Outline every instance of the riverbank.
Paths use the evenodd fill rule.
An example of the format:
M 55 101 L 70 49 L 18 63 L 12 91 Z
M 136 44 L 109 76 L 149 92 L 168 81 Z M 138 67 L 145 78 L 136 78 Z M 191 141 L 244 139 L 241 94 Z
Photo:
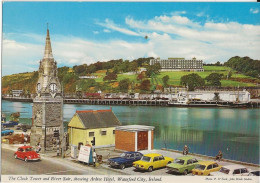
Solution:
M 186 105 L 187 104 L 180 104 L 164 99 L 145 100 L 135 99 L 86 99 L 64 98 L 64 101 L 63 99 L 64 104 L 75 104 L 96 105 L 107 105 L 111 106 L 114 105 L 139 106 L 159 106 L 180 107 L 200 107 L 229 108 L 260 108 L 260 99 L 254 99 L 249 102 L 239 103 L 235 102 L 221 101 L 194 101 L 190 102 Z M 33 100 L 32 98 L 10 97 L 2 97 L 2 100 L 10 101 L 15 102 L 28 102 L 32 104 Z

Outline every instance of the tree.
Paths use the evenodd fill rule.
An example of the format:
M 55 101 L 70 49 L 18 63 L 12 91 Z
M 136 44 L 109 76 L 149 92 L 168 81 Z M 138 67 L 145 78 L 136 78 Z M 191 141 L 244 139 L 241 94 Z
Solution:
M 92 64 L 91 65 L 87 67 L 87 73 L 91 74 L 89 73 L 95 73 L 97 70 L 96 66 Z
M 182 76 L 181 79 L 180 84 L 186 86 L 187 86 L 189 91 L 194 91 L 195 87 L 197 87 L 204 86 L 205 84 L 205 83 L 204 79 L 197 74 L 196 73 L 192 73 L 192 74 Z
M 137 72 L 138 68 L 138 66 L 137 62 L 133 61 L 132 63 L 131 61 L 130 67 L 130 71 L 135 72 Z
M 85 80 L 86 79 L 81 79 L 77 85 L 79 85 L 77 86 L 83 90 L 81 91 L 88 91 L 90 87 L 95 87 L 96 83 L 97 82 L 93 79 L 89 79 Z
M 115 65 L 113 69 L 113 73 L 118 74 L 119 72 L 119 66 L 117 65 Z
M 162 79 L 164 87 L 168 87 L 169 76 L 167 75 L 162 78 Z
M 144 91 L 149 91 L 151 86 L 150 81 L 151 80 L 146 80 L 142 81 L 142 82 L 140 86 L 140 89 Z
M 221 65 L 220 61 L 218 61 L 214 64 L 217 66 L 221 66 Z
M 10 121 L 17 121 L 15 122 L 19 121 L 20 116 L 20 112 L 15 112 L 17 113 L 12 113 L 10 116 Z
M 237 56 L 230 58 L 226 63 L 225 61 L 224 65 L 233 68 L 235 70 L 240 72 L 246 75 L 253 77 L 260 78 L 260 61 L 258 60 L 254 60 L 249 57 L 242 57 Z
M 227 75 L 227 79 L 229 80 L 232 76 L 232 71 L 230 70 Z
M 117 75 L 114 73 L 108 73 L 103 79 L 103 81 L 108 81 L 106 80 L 110 81 L 115 80 L 117 79 Z
M 85 72 L 86 70 L 87 65 L 86 64 L 82 64 L 84 65 L 74 66 L 73 68 L 76 74 L 80 74 Z
M 205 78 L 205 79 L 209 84 L 211 86 L 221 86 L 221 82 L 220 81 L 223 76 L 223 74 L 215 73 L 211 73 L 210 75 Z
M 157 74 L 161 73 L 160 72 L 161 67 L 159 63 L 155 63 L 154 65 L 149 65 L 147 68 L 147 73 L 146 73 L 148 77 L 151 77 L 152 73 Z
M 127 92 L 130 84 L 130 80 L 128 79 L 123 79 L 125 80 L 122 80 L 119 82 L 119 86 L 118 86 L 120 90 L 120 91 L 125 92 Z
M 144 79 L 144 75 L 145 74 L 141 73 L 137 75 L 137 80 L 142 81 Z

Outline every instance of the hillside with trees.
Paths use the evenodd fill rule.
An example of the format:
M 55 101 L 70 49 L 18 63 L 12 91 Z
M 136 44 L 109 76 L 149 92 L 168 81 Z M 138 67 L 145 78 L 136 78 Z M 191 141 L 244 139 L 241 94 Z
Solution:
M 66 66 L 58 68 L 58 77 L 66 94 L 85 93 L 95 93 L 100 90 L 103 92 L 127 92 L 150 93 L 156 90 L 160 90 L 163 91 L 163 88 L 172 87 L 189 87 L 189 90 L 193 90 L 197 87 L 206 86 L 218 86 L 239 87 L 255 86 L 260 84 L 259 73 L 260 69 L 258 61 L 253 60 L 248 57 L 233 57 L 227 61 L 224 65 L 218 63 L 211 65 L 204 66 L 204 72 L 186 72 L 182 71 L 176 72 L 160 72 L 160 64 L 152 65 L 149 64 L 151 58 L 139 58 L 131 61 L 121 59 L 104 62 L 99 61 L 95 63 L 87 65 L 88 64 L 76 65 L 71 68 Z M 2 94 L 11 94 L 11 90 L 22 90 L 24 91 L 23 95 L 27 95 L 35 92 L 36 87 L 36 83 L 38 79 L 38 71 L 33 71 L 35 72 L 15 74 L 2 77 Z M 88 76 L 91 77 L 87 79 L 82 78 Z
M 237 56 L 230 58 L 226 63 L 225 61 L 224 65 L 230 67 L 235 70 L 244 74 L 248 76 L 254 77 L 260 79 L 260 60 L 254 60 L 249 57 L 242 57 Z

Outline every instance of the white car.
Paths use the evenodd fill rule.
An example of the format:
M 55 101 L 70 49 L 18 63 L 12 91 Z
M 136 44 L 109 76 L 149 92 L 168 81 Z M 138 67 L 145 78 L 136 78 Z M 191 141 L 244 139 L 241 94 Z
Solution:
M 217 176 L 221 176 L 230 175 L 237 176 L 248 175 L 250 171 L 245 167 L 241 165 L 226 165 L 228 166 L 223 166 L 219 171 L 210 173 L 210 175 Z
M 248 176 L 260 176 L 260 171 L 258 169 L 257 171 L 253 171 L 248 174 Z

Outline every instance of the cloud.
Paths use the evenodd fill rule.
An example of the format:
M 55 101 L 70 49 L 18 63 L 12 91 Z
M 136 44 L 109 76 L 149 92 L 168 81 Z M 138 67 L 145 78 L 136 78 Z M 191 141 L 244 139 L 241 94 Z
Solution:
M 186 11 L 174 11 L 176 12 L 172 12 L 171 15 L 175 15 L 173 16 L 178 15 L 186 14 Z
M 204 12 L 200 12 L 195 15 L 199 17 L 205 16 Z
M 112 32 L 111 31 L 107 29 L 104 29 L 103 32 L 108 33 Z
M 206 63 L 210 63 L 218 61 L 223 62 L 234 56 L 248 56 L 254 59 L 259 59 L 260 31 L 260 25 L 241 24 L 237 22 L 222 22 L 206 21 L 205 23 L 197 22 L 184 16 L 176 15 L 167 16 L 162 15 L 146 20 L 137 20 L 131 17 L 126 17 L 123 25 L 117 25 L 111 20 L 107 19 L 102 23 L 96 23 L 105 28 L 99 34 L 115 31 L 128 35 L 127 38 L 114 38 L 98 41 L 91 39 L 90 40 L 77 37 L 58 35 L 51 35 L 52 46 L 54 57 L 58 62 L 58 66 L 70 66 L 82 64 L 88 64 L 100 61 L 107 61 L 113 59 L 120 59 L 131 60 L 142 57 L 159 57 L 163 58 L 174 57 L 184 57 L 188 59 L 195 57 L 202 60 Z M 20 36 L 22 41 L 31 35 L 4 34 L 3 49 L 3 58 L 2 62 L 3 68 L 3 75 L 7 74 L 37 70 L 39 65 L 39 60 L 43 58 L 44 44 L 45 42 L 44 35 L 33 35 L 37 41 L 41 36 L 43 40 L 39 43 L 30 44 L 15 40 Z M 146 35 L 150 38 L 146 40 L 138 39 L 129 41 L 129 36 L 137 37 Z
M 250 13 L 254 14 L 258 14 L 259 12 L 259 10 L 257 8 L 253 9 L 255 8 L 251 8 L 250 11 Z
M 32 44 L 24 43 L 13 40 L 3 39 L 2 46 L 2 75 L 17 73 L 26 72 L 30 72 L 36 70 L 37 70 L 39 61 L 43 55 L 44 49 L 44 45 Z
M 121 27 L 117 25 L 112 21 L 108 19 L 106 19 L 104 23 L 97 23 L 97 24 L 106 28 L 109 29 L 120 32 L 124 34 L 135 36 L 139 36 L 141 35 L 137 33 L 128 29 L 124 28 Z
M 93 31 L 93 34 L 99 34 L 99 31 Z

